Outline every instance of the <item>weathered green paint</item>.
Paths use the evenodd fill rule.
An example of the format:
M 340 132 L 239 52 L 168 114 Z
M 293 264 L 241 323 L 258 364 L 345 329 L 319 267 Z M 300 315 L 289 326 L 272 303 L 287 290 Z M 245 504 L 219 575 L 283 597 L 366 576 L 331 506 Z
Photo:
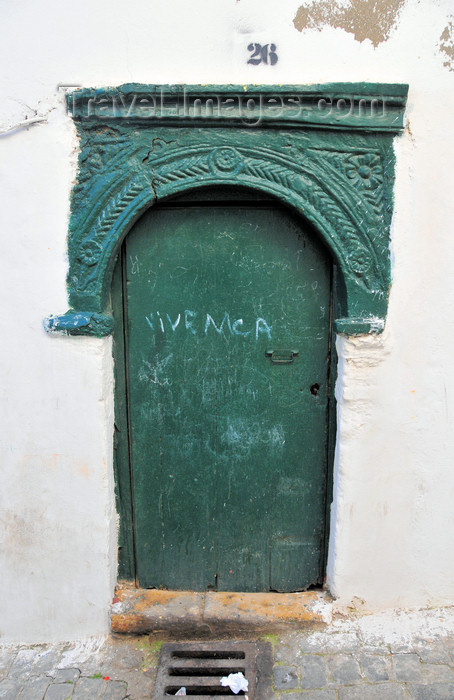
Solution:
M 331 304 L 331 258 L 301 219 L 271 204 L 238 202 L 231 204 L 158 208 L 143 216 L 126 240 L 124 250 L 124 305 L 126 336 L 126 369 L 137 574 L 140 585 L 176 588 L 234 590 L 300 590 L 321 580 L 323 570 L 328 442 L 329 365 Z M 280 348 L 279 358 L 290 359 L 287 348 L 299 351 L 291 363 L 273 363 L 267 351 Z M 115 344 L 122 347 L 122 320 L 116 325 Z M 115 316 L 123 317 L 120 297 L 116 291 Z
M 112 332 L 114 322 L 111 314 L 104 314 L 92 312 L 69 312 L 62 316 L 51 316 L 44 321 L 44 325 L 47 331 L 51 332 L 56 331 L 65 332 L 71 335 L 89 335 L 99 337 L 108 335 Z
M 339 332 L 348 333 L 380 332 L 384 325 L 390 281 L 389 239 L 394 171 L 392 136 L 402 129 L 407 86 L 371 84 L 332 84 L 323 86 L 159 86 L 128 85 L 113 89 L 77 91 L 67 97 L 80 136 L 79 177 L 73 193 L 68 245 L 70 266 L 68 280 L 70 311 L 62 316 L 54 316 L 47 322 L 47 330 L 79 334 L 104 335 L 111 332 L 109 297 L 114 261 L 126 233 L 146 209 L 169 196 L 207 186 L 239 185 L 277 197 L 312 222 L 337 262 L 342 278 L 343 295 Z M 221 99 L 220 118 L 205 108 L 210 97 Z M 263 116 L 246 112 L 247 99 L 254 99 Z M 200 99 L 205 110 L 200 116 L 193 100 Z M 163 108 L 149 109 L 158 95 Z
M 194 126 L 194 121 L 205 126 L 255 126 L 259 125 L 321 127 L 325 129 L 356 129 L 361 131 L 392 132 L 403 128 L 403 115 L 408 86 L 400 84 L 342 83 L 302 85 L 147 85 L 131 83 L 116 88 L 84 89 L 73 92 L 67 98 L 68 109 L 75 120 L 90 119 L 104 124 L 107 120 L 111 121 L 127 119 L 139 123 L 161 121 L 179 126 Z
M 340 318 L 336 320 L 335 327 L 338 333 L 350 335 L 371 334 L 380 334 L 384 328 L 384 319 L 380 318 L 357 318 L 354 317 L 350 318 Z

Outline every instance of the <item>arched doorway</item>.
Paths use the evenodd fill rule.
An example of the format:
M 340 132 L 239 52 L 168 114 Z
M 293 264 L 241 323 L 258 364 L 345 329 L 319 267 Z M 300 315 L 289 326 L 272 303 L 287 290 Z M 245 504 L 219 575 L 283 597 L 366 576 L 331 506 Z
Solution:
M 122 574 L 136 578 L 140 586 L 200 590 L 285 591 L 302 590 L 323 580 L 326 529 L 331 371 L 332 259 L 310 225 L 274 200 L 249 192 L 200 190 L 196 198 L 190 196 L 147 211 L 125 238 L 114 278 L 114 301 L 117 389 L 117 466 L 124 545 L 120 550 Z

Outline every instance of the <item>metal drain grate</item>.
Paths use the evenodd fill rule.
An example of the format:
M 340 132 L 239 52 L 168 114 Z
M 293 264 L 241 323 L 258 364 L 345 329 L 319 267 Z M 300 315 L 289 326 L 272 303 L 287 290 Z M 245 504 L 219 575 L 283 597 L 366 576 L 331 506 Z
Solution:
M 161 651 L 154 696 L 155 700 L 161 700 L 175 695 L 181 687 L 185 686 L 187 696 L 191 696 L 194 700 L 215 700 L 219 697 L 243 697 L 247 694 L 248 700 L 260 700 L 265 696 L 264 689 L 269 688 L 272 665 L 271 645 L 264 642 L 218 642 L 163 644 Z M 221 686 L 220 679 L 224 676 L 241 671 L 250 685 L 247 693 L 241 692 L 235 695 L 230 688 Z

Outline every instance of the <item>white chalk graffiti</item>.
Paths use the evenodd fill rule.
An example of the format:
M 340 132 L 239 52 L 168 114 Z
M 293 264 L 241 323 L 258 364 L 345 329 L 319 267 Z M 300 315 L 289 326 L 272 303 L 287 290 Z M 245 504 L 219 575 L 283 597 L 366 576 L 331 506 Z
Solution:
M 193 335 L 199 334 L 207 336 L 210 332 L 214 332 L 225 337 L 229 336 L 239 336 L 246 337 L 251 336 L 258 340 L 259 336 L 264 335 L 270 340 L 272 339 L 271 333 L 272 327 L 265 319 L 260 317 L 256 318 L 252 325 L 252 328 L 247 329 L 242 318 L 231 321 L 229 313 L 225 311 L 220 325 L 210 313 L 203 314 L 187 309 L 183 313 L 179 313 L 174 319 L 167 313 L 162 313 L 158 311 L 149 313 L 145 318 L 151 330 L 162 333 L 175 333 L 178 327 Z

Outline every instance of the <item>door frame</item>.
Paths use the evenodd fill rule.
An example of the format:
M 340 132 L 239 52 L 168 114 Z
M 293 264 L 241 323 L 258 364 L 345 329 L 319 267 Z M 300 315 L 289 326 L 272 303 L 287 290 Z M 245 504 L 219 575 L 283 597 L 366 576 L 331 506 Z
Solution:
M 118 559 L 118 578 L 133 581 L 138 585 L 137 576 L 134 522 L 134 502 L 130 439 L 130 427 L 128 402 L 127 337 L 124 290 L 126 285 L 126 257 L 124 253 L 125 239 L 119 253 L 112 279 L 112 312 L 114 312 L 115 324 L 113 336 L 113 350 L 115 381 L 115 421 L 114 444 L 114 467 L 117 511 L 119 516 Z M 337 358 L 335 344 L 335 331 L 333 321 L 334 311 L 338 305 L 338 282 L 336 285 L 336 268 L 329 252 L 331 259 L 331 296 L 329 321 L 330 335 L 329 344 L 328 397 L 326 413 L 327 432 L 325 460 L 324 519 L 324 532 L 321 550 L 320 570 L 318 583 L 322 585 L 328 554 L 330 516 L 333 488 L 333 470 L 336 429 L 336 406 L 334 390 L 337 373 Z M 282 209 L 282 205 L 274 198 L 269 198 L 257 193 L 239 188 L 204 188 L 193 193 L 189 192 L 182 196 L 166 200 L 160 205 L 160 209 L 164 209 L 203 203 L 222 204 L 237 202 L 251 206 L 264 204 Z M 302 216 L 298 216 L 303 226 L 308 227 L 308 223 Z M 309 225 L 310 233 L 316 238 L 316 231 Z

